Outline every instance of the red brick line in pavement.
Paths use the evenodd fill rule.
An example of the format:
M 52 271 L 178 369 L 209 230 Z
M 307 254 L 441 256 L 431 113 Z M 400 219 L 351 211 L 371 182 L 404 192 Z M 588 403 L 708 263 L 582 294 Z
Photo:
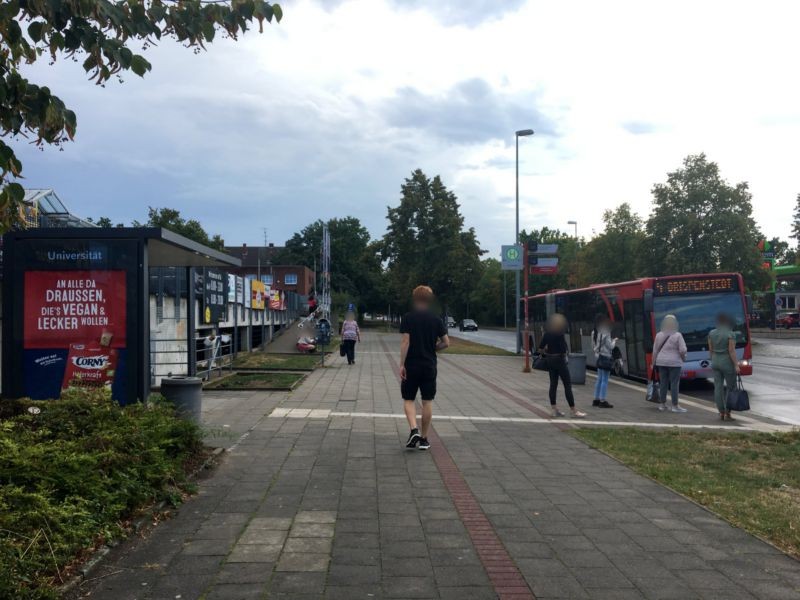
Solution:
M 551 415 L 545 410 L 521 398 L 481 376 L 474 373 L 451 360 L 440 357 L 441 360 L 456 369 L 461 371 L 472 378 L 478 381 L 492 390 L 505 397 L 520 406 L 541 417 L 550 418 Z M 553 425 L 562 430 L 571 429 L 571 425 L 554 421 Z
M 434 462 L 453 501 L 460 518 L 466 528 L 480 560 L 500 600 L 535 600 L 535 597 L 504 546 L 491 523 L 484 513 L 457 466 L 432 425 L 428 434 L 432 443 L 431 452 Z M 380 343 L 386 352 L 394 373 L 399 381 L 399 366 L 394 356 L 390 351 L 385 341 L 381 338 Z

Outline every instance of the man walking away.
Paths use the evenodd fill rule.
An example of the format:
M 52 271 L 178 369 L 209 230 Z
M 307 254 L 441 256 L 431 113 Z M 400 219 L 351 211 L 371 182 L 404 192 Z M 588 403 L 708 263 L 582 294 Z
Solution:
M 420 450 L 428 450 L 430 446 L 427 437 L 432 417 L 432 402 L 436 394 L 437 360 L 436 352 L 449 347 L 449 339 L 445 323 L 430 309 L 434 297 L 431 287 L 421 285 L 414 289 L 412 295 L 413 310 L 404 315 L 401 321 L 400 331 L 402 335 L 400 364 L 401 388 L 405 414 L 411 430 L 405 448 L 412 449 L 418 446 Z M 421 432 L 417 425 L 415 400 L 419 390 L 422 402 L 422 415 Z

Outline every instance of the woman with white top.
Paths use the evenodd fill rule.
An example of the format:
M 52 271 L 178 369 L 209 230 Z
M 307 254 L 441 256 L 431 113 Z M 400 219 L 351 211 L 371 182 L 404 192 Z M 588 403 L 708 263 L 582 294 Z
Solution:
M 653 365 L 658 371 L 660 383 L 660 403 L 658 409 L 662 411 L 667 411 L 667 390 L 671 392 L 672 407 L 668 410 L 677 413 L 684 413 L 688 411 L 679 405 L 678 400 L 682 366 L 686 358 L 687 348 L 685 341 L 679 330 L 679 325 L 677 319 L 674 315 L 669 314 L 664 317 L 661 324 L 661 331 L 655 336 L 653 351 Z

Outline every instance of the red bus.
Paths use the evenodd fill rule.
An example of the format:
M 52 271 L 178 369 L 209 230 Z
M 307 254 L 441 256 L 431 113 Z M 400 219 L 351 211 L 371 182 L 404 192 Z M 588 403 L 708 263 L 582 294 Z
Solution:
M 688 349 L 687 359 L 683 367 L 682 377 L 688 379 L 712 377 L 707 344 L 708 333 L 715 327 L 716 316 L 723 312 L 732 317 L 736 336 L 736 352 L 743 376 L 752 374 L 752 353 L 747 315 L 751 312 L 752 301 L 744 292 L 742 276 L 734 273 L 654 277 L 614 284 L 600 284 L 573 290 L 559 290 L 523 298 L 530 348 L 537 348 L 547 317 L 555 312 L 565 314 L 570 324 L 568 336 L 571 351 L 586 353 L 588 366 L 595 367 L 595 357 L 592 348 L 591 333 L 598 315 L 607 315 L 613 323 L 613 335 L 618 338 L 619 375 L 646 379 L 650 371 L 654 337 L 664 316 L 671 313 L 676 316 Z

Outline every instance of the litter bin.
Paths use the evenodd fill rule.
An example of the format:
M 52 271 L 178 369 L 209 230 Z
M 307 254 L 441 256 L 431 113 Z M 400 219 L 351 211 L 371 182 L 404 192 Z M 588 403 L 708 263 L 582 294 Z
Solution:
M 570 374 L 571 382 L 574 384 L 584 385 L 586 381 L 586 355 L 582 353 L 569 353 L 568 368 Z
M 202 380 L 198 377 L 176 376 L 164 377 L 161 382 L 161 393 L 166 399 L 174 404 L 178 413 L 184 418 L 200 424 L 201 416 L 202 384 Z

